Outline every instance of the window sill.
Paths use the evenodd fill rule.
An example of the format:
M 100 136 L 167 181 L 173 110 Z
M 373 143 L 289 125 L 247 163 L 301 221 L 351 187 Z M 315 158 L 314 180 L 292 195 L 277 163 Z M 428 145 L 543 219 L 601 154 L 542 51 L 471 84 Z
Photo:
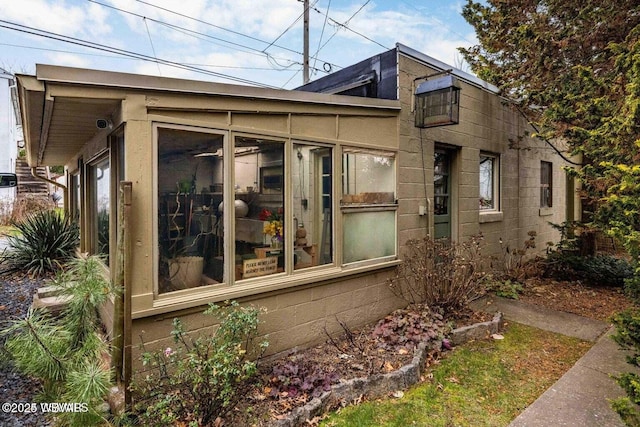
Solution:
M 554 211 L 552 207 L 547 207 L 543 208 L 540 208 L 539 211 L 539 216 L 548 216 L 553 215 Z
M 239 282 L 231 286 L 224 284 L 219 284 L 178 291 L 165 295 L 161 295 L 154 300 L 152 294 L 136 295 L 132 297 L 132 318 L 137 319 L 202 306 L 209 303 L 248 297 L 256 298 L 261 294 L 278 291 L 305 285 L 313 285 L 320 286 L 325 282 L 348 277 L 352 275 L 366 273 L 397 266 L 401 262 L 396 259 L 391 261 L 387 261 L 373 265 L 334 267 L 318 269 L 312 268 L 306 271 L 288 277 L 281 274 L 275 274 L 267 278 L 263 276 Z
M 479 218 L 479 223 L 484 223 L 499 222 L 503 220 L 503 212 L 501 211 L 492 211 L 486 212 L 480 211 Z

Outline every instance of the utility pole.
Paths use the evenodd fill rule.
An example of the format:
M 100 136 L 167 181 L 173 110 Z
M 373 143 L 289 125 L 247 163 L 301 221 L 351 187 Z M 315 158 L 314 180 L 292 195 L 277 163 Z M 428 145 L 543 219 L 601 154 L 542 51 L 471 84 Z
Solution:
M 309 0 L 304 0 L 304 25 L 303 36 L 304 40 L 303 47 L 303 84 L 309 83 Z

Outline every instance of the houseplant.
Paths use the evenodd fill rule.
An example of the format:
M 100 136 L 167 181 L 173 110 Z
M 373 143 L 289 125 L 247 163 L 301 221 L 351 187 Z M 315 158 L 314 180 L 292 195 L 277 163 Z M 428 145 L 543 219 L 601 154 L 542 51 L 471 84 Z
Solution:
M 191 226 L 194 219 L 193 199 L 189 195 L 179 191 L 176 195 L 174 208 L 168 213 L 168 236 L 166 248 L 166 255 L 168 267 L 168 276 L 172 285 L 180 289 L 194 287 L 201 284 L 204 264 L 203 254 L 200 249 L 202 232 L 202 227 L 196 230 L 197 234 L 193 235 Z

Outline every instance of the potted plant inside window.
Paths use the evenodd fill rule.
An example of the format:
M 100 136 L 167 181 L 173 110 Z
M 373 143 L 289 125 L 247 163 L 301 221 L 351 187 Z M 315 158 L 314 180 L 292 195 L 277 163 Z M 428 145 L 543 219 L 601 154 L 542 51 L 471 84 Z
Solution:
M 273 249 L 281 249 L 283 246 L 283 222 L 282 217 L 283 213 L 283 209 L 279 208 L 276 210 L 271 210 L 264 208 L 259 215 L 259 219 L 264 222 L 263 233 L 270 237 L 270 244 Z
M 175 203 L 169 210 L 167 217 L 168 221 L 168 230 L 165 248 L 168 270 L 168 276 L 172 286 L 178 289 L 195 287 L 201 285 L 204 263 L 203 251 L 204 245 L 204 238 L 207 231 L 201 222 L 202 216 L 198 216 L 200 222 L 194 228 L 194 200 L 189 193 L 182 192 L 186 189 L 179 186 L 179 190 L 176 194 Z

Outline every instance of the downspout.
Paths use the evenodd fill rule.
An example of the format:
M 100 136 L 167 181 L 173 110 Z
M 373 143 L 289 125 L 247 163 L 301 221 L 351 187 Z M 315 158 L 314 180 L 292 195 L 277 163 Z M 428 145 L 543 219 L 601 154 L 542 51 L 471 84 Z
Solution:
M 63 198 L 64 206 L 68 206 L 67 205 L 68 190 L 66 186 L 48 178 L 43 176 L 38 175 L 36 172 L 37 168 L 35 167 L 31 167 L 31 175 L 35 178 L 46 182 L 57 187 L 62 189 L 63 191 Z

